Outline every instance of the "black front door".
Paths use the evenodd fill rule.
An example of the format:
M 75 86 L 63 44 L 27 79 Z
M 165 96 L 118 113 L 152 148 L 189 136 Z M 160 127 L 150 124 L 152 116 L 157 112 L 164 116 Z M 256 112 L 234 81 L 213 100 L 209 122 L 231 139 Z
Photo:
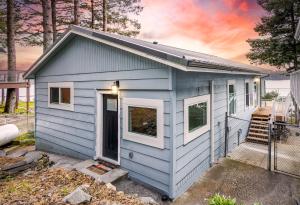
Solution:
M 103 157 L 104 157 L 112 159 L 116 161 L 118 160 L 118 100 L 117 95 L 112 95 L 104 94 L 103 97 L 103 150 Z

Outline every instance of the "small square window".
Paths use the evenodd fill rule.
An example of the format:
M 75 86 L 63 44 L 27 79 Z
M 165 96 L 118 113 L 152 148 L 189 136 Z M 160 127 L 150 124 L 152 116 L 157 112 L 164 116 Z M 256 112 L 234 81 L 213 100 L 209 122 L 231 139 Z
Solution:
M 73 87 L 73 82 L 65 82 L 63 83 L 49 83 L 48 86 L 48 107 L 52 108 L 68 110 L 73 111 L 74 109 L 74 102 L 73 97 L 74 99 L 73 92 L 74 94 Z
M 55 87 L 51 87 L 50 90 L 50 103 L 53 104 L 59 104 L 59 88 Z
M 137 133 L 153 137 L 157 137 L 157 110 L 152 108 L 134 107 L 129 106 L 128 109 L 128 119 L 129 117 L 128 124 L 128 131 L 130 132 Z
M 70 88 L 62 88 L 60 89 L 61 91 L 61 103 L 68 104 L 70 104 L 70 100 L 71 96 L 69 95 L 71 95 L 70 90 Z

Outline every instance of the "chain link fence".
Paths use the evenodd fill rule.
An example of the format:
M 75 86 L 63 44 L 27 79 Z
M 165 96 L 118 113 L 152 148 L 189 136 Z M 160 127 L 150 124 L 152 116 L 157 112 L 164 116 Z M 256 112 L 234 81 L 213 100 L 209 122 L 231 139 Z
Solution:
M 274 151 L 273 158 L 274 156 L 273 165 L 274 171 L 283 173 L 295 176 L 300 178 L 300 130 L 299 126 L 293 124 L 278 122 L 274 122 L 272 128 L 273 150 Z M 271 154 L 273 153 L 268 153 Z

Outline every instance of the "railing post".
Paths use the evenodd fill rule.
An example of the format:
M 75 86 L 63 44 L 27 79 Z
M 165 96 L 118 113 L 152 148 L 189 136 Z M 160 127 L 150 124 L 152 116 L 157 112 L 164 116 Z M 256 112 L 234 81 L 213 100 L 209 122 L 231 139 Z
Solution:
M 224 147 L 225 145 L 224 152 L 224 157 L 228 156 L 227 155 L 228 143 L 228 114 L 229 113 L 225 112 L 225 143 Z
M 5 95 L 4 97 L 4 89 L 2 87 L 1 94 L 1 105 L 3 105 L 5 100 L 4 99 Z
M 272 151 L 272 147 L 271 132 L 271 123 L 269 123 L 268 126 L 268 170 L 271 171 L 271 161 Z

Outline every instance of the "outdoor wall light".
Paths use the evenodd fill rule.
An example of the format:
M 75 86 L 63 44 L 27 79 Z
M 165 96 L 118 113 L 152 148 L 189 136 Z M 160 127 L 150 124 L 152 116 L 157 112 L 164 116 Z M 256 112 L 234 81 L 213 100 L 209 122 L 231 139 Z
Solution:
M 254 79 L 255 82 L 259 82 L 260 78 L 256 77 Z
M 117 94 L 119 90 L 119 81 L 115 81 L 111 87 L 111 88 L 113 94 Z

